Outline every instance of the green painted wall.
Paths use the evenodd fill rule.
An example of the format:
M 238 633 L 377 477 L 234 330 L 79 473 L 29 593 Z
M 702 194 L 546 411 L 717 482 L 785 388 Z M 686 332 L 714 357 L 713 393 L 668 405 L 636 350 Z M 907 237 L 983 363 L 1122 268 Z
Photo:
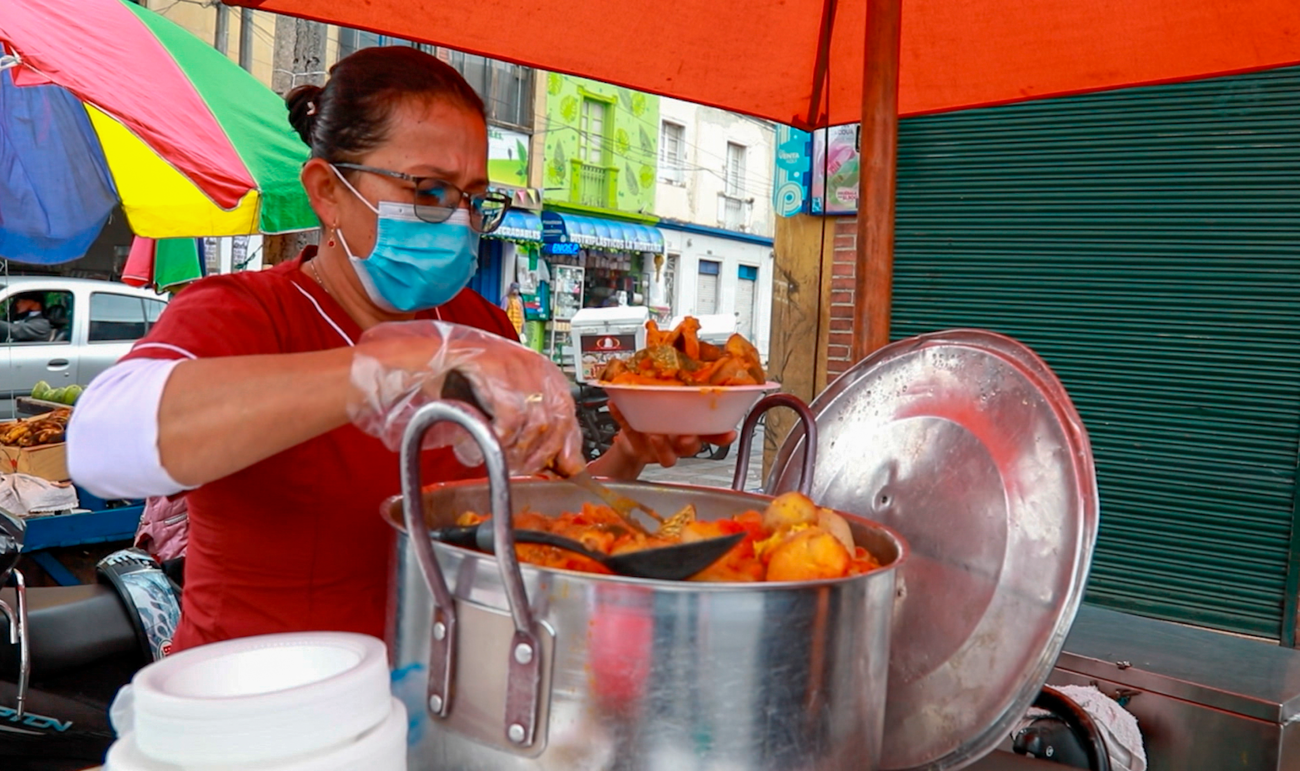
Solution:
M 550 73 L 547 77 L 547 110 L 545 130 L 545 197 L 548 202 L 573 203 L 573 160 L 579 158 L 583 98 L 592 98 L 608 103 L 605 158 L 606 165 L 617 171 L 615 210 L 648 215 L 653 214 L 657 169 L 660 97 L 586 79 Z

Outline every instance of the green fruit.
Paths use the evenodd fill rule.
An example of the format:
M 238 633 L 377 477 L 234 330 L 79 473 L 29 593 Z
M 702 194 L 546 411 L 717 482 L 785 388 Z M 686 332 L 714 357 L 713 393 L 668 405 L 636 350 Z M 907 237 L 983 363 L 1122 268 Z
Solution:
M 31 395 L 33 399 L 40 400 L 48 400 L 48 396 L 52 389 L 49 383 L 45 381 L 40 381 L 33 386 Z
M 46 392 L 44 400 L 57 403 L 64 403 L 64 399 L 66 394 L 66 388 L 52 388 Z
M 79 385 L 72 385 L 67 387 L 63 403 L 70 406 L 75 404 L 84 391 L 84 389 Z

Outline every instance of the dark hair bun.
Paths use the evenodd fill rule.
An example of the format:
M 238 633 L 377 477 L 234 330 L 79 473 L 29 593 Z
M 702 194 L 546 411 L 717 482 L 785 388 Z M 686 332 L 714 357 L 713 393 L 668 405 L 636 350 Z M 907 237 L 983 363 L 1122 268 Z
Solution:
M 289 122 L 308 147 L 312 146 L 312 131 L 318 117 L 320 96 L 323 90 L 320 86 L 308 84 L 294 88 L 286 95 L 285 100 L 289 115 Z

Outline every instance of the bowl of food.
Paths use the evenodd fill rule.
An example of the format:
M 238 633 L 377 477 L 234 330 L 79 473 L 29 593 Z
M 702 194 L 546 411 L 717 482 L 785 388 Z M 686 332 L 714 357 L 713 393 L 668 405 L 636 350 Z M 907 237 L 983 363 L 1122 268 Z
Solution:
M 699 340 L 699 320 L 688 316 L 674 329 L 662 332 L 654 321 L 647 322 L 647 346 L 625 359 L 616 358 L 607 363 L 597 384 L 608 393 L 610 400 L 631 428 L 639 432 L 676 435 L 707 435 L 722 434 L 735 428 L 764 393 L 779 390 L 780 384 L 768 381 L 757 350 L 741 335 L 733 334 L 723 347 Z

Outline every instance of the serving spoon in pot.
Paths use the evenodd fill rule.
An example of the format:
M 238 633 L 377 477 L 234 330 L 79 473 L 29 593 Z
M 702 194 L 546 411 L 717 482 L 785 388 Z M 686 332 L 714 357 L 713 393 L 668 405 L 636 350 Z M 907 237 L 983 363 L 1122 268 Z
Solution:
M 601 499 L 617 513 L 636 531 L 644 535 L 650 534 L 632 515 L 632 511 L 640 509 L 661 525 L 665 522 L 664 518 L 648 505 L 624 496 L 596 480 L 585 469 L 575 474 L 564 474 L 552 467 L 548 472 L 586 490 Z M 485 408 L 474 393 L 472 385 L 466 377 L 455 369 L 446 374 L 441 392 L 442 398 L 463 401 L 491 419 L 493 414 Z
M 513 532 L 515 542 L 553 546 L 591 559 L 618 575 L 630 577 L 664 580 L 684 580 L 700 572 L 721 558 L 744 538 L 743 533 L 662 547 L 656 547 L 610 555 L 588 549 L 577 541 L 548 532 L 516 528 Z M 494 553 L 493 533 L 490 520 L 473 526 L 450 527 L 434 530 L 431 534 L 434 539 L 452 545 Z

